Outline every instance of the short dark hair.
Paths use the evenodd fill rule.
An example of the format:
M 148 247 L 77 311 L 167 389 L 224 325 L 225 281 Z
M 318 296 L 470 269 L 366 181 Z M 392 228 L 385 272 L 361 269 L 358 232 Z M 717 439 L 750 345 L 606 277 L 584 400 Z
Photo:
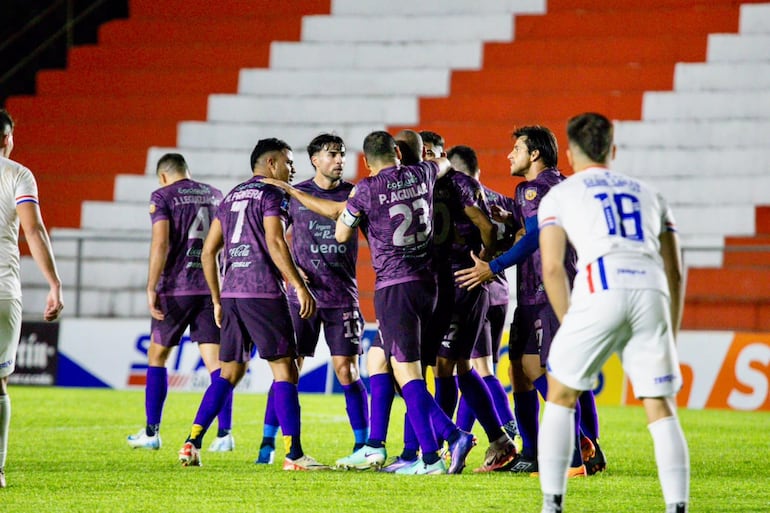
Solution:
M 363 147 L 364 154 L 367 160 L 371 162 L 388 162 L 396 159 L 396 143 L 393 137 L 387 131 L 374 131 L 367 135 L 364 140 Z
M 336 134 L 328 133 L 321 133 L 314 138 L 307 146 L 307 151 L 312 165 L 312 157 L 319 152 L 330 146 L 340 146 L 341 151 L 345 152 L 345 144 L 342 138 Z
M 435 146 L 445 147 L 445 143 L 444 139 L 441 135 L 437 133 L 432 131 L 425 130 L 419 132 L 420 136 L 421 136 L 424 143 L 429 143 Z
M 612 123 L 609 119 L 601 114 L 589 112 L 572 117 L 567 124 L 567 133 L 569 141 L 579 147 L 589 159 L 590 158 L 593 162 L 602 163 L 606 161 L 612 148 L 614 131 Z
M 478 158 L 474 149 L 468 146 L 461 145 L 457 145 L 448 150 L 447 157 L 450 161 L 455 157 L 459 158 L 465 166 L 467 171 L 459 170 L 458 171 L 474 176 L 478 170 Z
M 558 146 L 557 141 L 552 131 L 546 127 L 539 125 L 531 125 L 518 128 L 512 133 L 515 138 L 526 137 L 525 143 L 529 152 L 533 152 L 534 150 L 538 150 L 545 166 L 549 168 L 557 167 L 558 161 Z
M 8 128 L 11 132 L 14 128 L 14 121 L 8 112 L 4 109 L 0 109 L 0 132 L 1 130 L 3 136 Z
M 401 162 L 405 165 L 413 165 L 422 161 L 423 147 L 423 142 L 421 137 L 418 132 L 409 129 L 405 129 L 396 134 L 395 138 L 402 155 Z
M 287 150 L 292 151 L 291 147 L 284 141 L 276 138 L 266 138 L 258 141 L 251 154 L 250 161 L 252 171 L 261 156 L 267 153 Z
M 180 153 L 166 153 L 158 160 L 156 168 L 156 174 L 159 174 L 163 168 L 167 168 L 177 174 L 185 174 L 189 169 L 185 159 Z

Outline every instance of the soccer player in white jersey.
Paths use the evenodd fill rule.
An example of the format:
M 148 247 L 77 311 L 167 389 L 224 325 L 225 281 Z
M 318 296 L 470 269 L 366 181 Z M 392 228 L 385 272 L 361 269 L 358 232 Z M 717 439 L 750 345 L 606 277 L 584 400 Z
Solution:
M 9 159 L 13 146 L 13 133 L 14 123 L 7 111 L 0 109 L 0 407 L 0 488 L 4 488 L 6 484 L 4 469 L 7 451 L 11 413 L 11 404 L 7 389 L 8 378 L 15 370 L 15 359 L 19 341 L 22 319 L 22 311 L 20 273 L 20 255 L 18 246 L 19 226 L 23 229 L 26 240 L 33 258 L 49 285 L 43 317 L 47 321 L 53 321 L 57 319 L 63 307 L 61 280 L 58 273 L 49 237 L 40 212 L 37 185 L 34 177 L 29 169 Z
M 551 189 L 541 202 L 538 214 L 544 283 L 549 300 L 561 324 L 552 345 L 547 364 L 549 391 L 538 439 L 539 451 L 538 461 L 543 502 L 542 513 L 561 513 L 567 472 L 574 442 L 574 408 L 581 391 L 590 390 L 594 379 L 612 353 L 618 353 L 637 397 L 642 400 L 646 412 L 667 513 L 686 513 L 689 496 L 689 457 L 687 443 L 676 415 L 674 398 L 682 383 L 675 343 L 680 323 L 683 296 L 681 255 L 673 218 L 665 200 L 645 183 L 610 170 L 608 166 L 614 154 L 613 125 L 601 114 L 585 113 L 570 119 L 567 126 L 569 145 L 567 156 L 576 174 Z M 578 272 L 571 294 L 563 263 L 568 240 L 578 253 Z

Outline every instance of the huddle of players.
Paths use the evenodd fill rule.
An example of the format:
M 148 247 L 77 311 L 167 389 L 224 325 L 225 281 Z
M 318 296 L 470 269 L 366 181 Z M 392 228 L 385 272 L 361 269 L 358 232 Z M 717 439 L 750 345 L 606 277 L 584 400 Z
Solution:
M 152 194 L 150 209 L 153 227 L 147 294 L 152 320 L 146 391 L 146 427 L 127 441 L 131 447 L 160 449 L 160 419 L 167 392 L 166 359 L 188 326 L 211 377 L 189 436 L 178 456 L 183 465 L 200 466 L 201 440 L 215 417 L 219 417 L 219 431 L 209 451 L 231 451 L 232 390 L 244 374 L 255 350 L 269 362 L 275 380 L 269 391 L 258 463 L 272 463 L 279 427 L 285 439 L 284 470 L 312 470 L 328 468 L 304 453 L 301 445 L 297 383 L 303 358 L 312 355 L 323 327 L 337 377 L 343 387 L 348 417 L 354 436 L 353 454 L 336 461 L 336 468 L 377 468 L 391 473 L 422 474 L 461 472 L 475 440 L 469 432 L 477 418 L 491 443 L 479 471 L 537 472 L 538 392 L 546 398 L 545 364 L 550 342 L 559 324 L 543 290 L 537 239 L 537 207 L 548 189 L 565 179 L 556 169 L 557 143 L 549 129 L 530 125 L 514 132 L 515 146 L 509 157 L 512 175 L 524 177 L 513 199 L 481 186 L 475 151 L 460 145 L 445 153 L 443 138 L 432 132 L 403 131 L 393 139 L 385 132 L 370 134 L 372 152 L 365 152 L 372 179 L 399 165 L 409 168 L 407 183 L 385 182 L 366 207 L 352 216 L 346 201 L 364 192 L 343 179 L 346 145 L 336 134 L 321 134 L 307 145 L 315 176 L 293 187 L 287 185 L 294 173 L 293 153 L 287 144 L 277 139 L 260 139 L 250 158 L 254 176 L 225 195 L 209 185 L 194 181 L 181 154 L 167 154 L 158 161 L 157 172 L 161 188 Z M 403 356 L 393 341 L 379 336 L 368 354 L 371 399 L 362 383 L 358 366 L 362 325 L 356 280 L 357 236 L 339 242 L 339 223 L 354 232 L 358 227 L 369 240 L 381 301 L 375 301 L 380 331 L 405 319 L 393 319 L 393 308 L 415 307 L 393 286 L 433 280 L 430 305 L 415 314 L 424 326 L 418 333 L 399 334 L 422 342 L 409 350 L 416 352 L 420 378 L 430 365 L 435 375 L 435 397 L 426 399 L 422 389 L 414 393 L 416 378 L 402 363 L 414 363 L 414 354 Z M 583 393 L 576 413 L 577 443 L 568 475 L 580 476 L 604 470 L 606 463 L 597 442 L 598 425 L 593 394 Z M 509 297 L 503 269 L 517 264 L 517 307 L 510 333 L 511 380 L 514 386 L 514 412 L 494 371 Z M 385 444 L 396 382 L 407 403 L 403 453 L 388 462 Z M 394 270 L 392 249 L 403 259 L 425 262 L 430 269 Z M 389 225 L 393 248 L 379 241 L 374 223 Z M 388 219 L 378 219 L 374 209 L 387 204 Z M 575 272 L 575 254 L 568 256 L 571 279 Z M 516 451 L 514 436 L 521 434 L 522 450 Z M 286 241 L 285 226 L 292 226 L 291 242 Z M 446 440 L 449 450 L 438 451 Z

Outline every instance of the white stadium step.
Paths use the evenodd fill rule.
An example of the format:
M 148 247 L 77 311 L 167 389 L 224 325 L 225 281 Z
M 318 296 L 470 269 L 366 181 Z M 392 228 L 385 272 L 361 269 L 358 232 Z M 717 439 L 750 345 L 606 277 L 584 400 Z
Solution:
M 643 96 L 643 112 L 642 117 L 645 121 L 668 120 L 686 120 L 690 119 L 719 121 L 724 120 L 770 120 L 770 90 L 759 91 L 685 92 L 680 91 L 668 92 L 646 92 Z
M 708 39 L 707 58 L 708 62 L 767 62 L 770 54 L 770 35 L 744 35 L 722 34 L 711 34 Z
M 154 176 L 140 175 L 119 175 L 116 179 L 114 197 L 114 202 L 129 202 L 133 203 L 142 202 L 148 204 L 152 193 L 160 187 L 157 180 Z M 221 190 L 224 194 L 234 187 L 234 186 L 248 178 L 248 176 L 239 179 L 227 177 L 207 177 L 194 174 L 193 179 L 206 183 Z M 147 217 L 149 224 L 149 213 Z
M 646 179 L 658 177 L 668 178 L 679 177 L 717 177 L 722 179 L 726 178 L 725 162 L 729 162 L 729 178 L 737 176 L 766 176 L 770 167 L 770 147 L 760 148 L 756 147 L 735 149 L 731 148 L 669 148 L 650 150 L 644 147 L 619 145 L 613 168 L 630 175 Z
M 208 97 L 208 121 L 238 122 L 245 123 L 251 122 L 316 123 L 321 119 L 332 126 L 345 123 L 396 124 L 413 124 L 418 122 L 418 99 L 414 96 L 332 96 L 320 101 L 316 98 L 300 97 L 229 95 L 215 94 Z
M 645 179 L 646 182 L 658 189 L 673 206 L 684 205 L 708 205 L 717 210 L 721 210 L 725 205 L 770 204 L 770 174 L 764 173 L 763 175 L 750 177 L 742 176 L 713 176 L 709 177 L 697 176 L 668 178 L 660 177 Z
M 743 4 L 740 9 L 740 14 L 739 31 L 743 34 L 770 34 L 770 4 Z
M 674 83 L 676 91 L 731 91 L 736 92 L 740 91 L 759 90 L 767 91 L 770 87 L 770 61 L 764 62 L 751 62 L 735 63 L 731 62 L 717 63 L 677 63 L 675 69 Z
M 767 136 L 770 131 L 770 120 L 729 120 L 714 122 L 697 120 L 677 121 L 620 121 L 616 123 L 615 138 L 616 144 L 621 147 L 670 148 L 747 148 L 745 149 L 769 147 L 770 141 Z
M 546 12 L 546 0 L 484 0 L 480 2 L 470 2 L 466 0 L 422 0 L 418 2 L 411 0 L 388 0 L 387 7 L 390 11 L 396 13 L 408 13 L 416 15 L 479 14 L 502 13 L 531 14 L 542 14 Z M 383 0 L 332 0 L 331 12 L 337 15 L 380 15 L 383 10 Z
M 346 69 L 355 68 L 372 70 L 384 75 L 395 69 L 459 69 L 476 70 L 481 67 L 483 51 L 483 42 L 448 42 L 387 44 L 383 43 L 363 43 L 359 44 L 331 43 L 272 42 L 270 53 L 270 66 L 274 69 Z
M 187 145 L 181 144 L 177 147 L 152 147 L 148 150 L 146 166 L 146 174 L 155 176 L 157 163 L 162 156 L 167 153 L 180 153 L 184 157 L 193 176 L 219 176 L 230 177 L 241 176 L 246 178 L 251 175 L 250 160 L 250 155 L 256 140 L 251 145 L 240 150 L 218 150 L 200 149 L 193 145 Z
M 314 96 L 319 102 L 318 96 L 352 96 L 364 94 L 375 96 L 382 95 L 448 96 L 449 92 L 450 69 L 392 70 L 385 74 L 375 74 L 370 70 L 352 69 L 342 70 L 338 69 L 330 70 L 319 69 L 310 71 L 302 69 L 242 69 L 240 72 L 238 90 L 239 94 L 255 95 Z
M 145 250 L 145 255 L 143 259 L 123 260 L 104 260 L 100 259 L 84 261 L 81 274 L 79 278 L 83 287 L 88 289 L 115 290 L 130 288 L 143 287 L 147 280 L 147 256 L 149 252 L 149 242 L 143 243 Z M 64 288 L 74 288 L 77 279 L 76 260 L 68 258 L 57 258 L 57 265 Z M 24 258 L 21 267 L 22 281 L 27 285 L 44 287 L 46 283 L 35 263 L 31 258 Z
M 78 299 L 73 288 L 64 290 L 64 309 L 62 313 L 62 317 L 75 317 L 78 312 L 81 317 L 104 317 L 129 318 L 146 317 L 149 326 L 149 314 L 146 295 L 143 286 L 141 290 L 116 289 L 108 290 L 83 289 Z M 32 316 L 40 316 L 44 309 L 48 289 L 44 287 L 34 286 L 25 287 L 23 301 L 23 311 L 25 318 Z
M 265 120 L 248 123 L 216 122 L 184 122 L 179 124 L 177 144 L 181 147 L 217 150 L 241 150 L 248 148 L 247 157 L 245 161 L 247 169 L 249 164 L 248 156 L 258 140 L 267 137 L 277 137 L 285 141 L 292 147 L 296 162 L 300 160 L 297 155 L 305 152 L 306 145 L 318 135 L 325 132 L 335 133 L 345 141 L 347 151 L 360 151 L 366 135 L 375 130 L 384 130 L 386 125 L 375 123 L 324 123 L 317 121 L 306 123 L 282 123 Z
M 149 255 L 150 227 L 149 212 L 146 216 L 147 225 L 142 229 L 132 232 L 125 231 L 121 232 L 60 228 L 51 229 L 51 238 L 57 258 L 75 259 L 79 256 L 87 261 L 100 260 L 145 260 Z
M 105 231 L 112 230 L 117 236 L 122 231 L 137 231 L 147 229 L 148 206 L 146 202 L 137 203 L 101 201 L 90 201 L 84 201 L 81 207 L 81 227 L 88 230 Z
M 307 42 L 343 42 L 356 44 L 367 42 L 379 42 L 391 44 L 405 42 L 438 42 L 455 43 L 461 41 L 490 41 L 505 42 L 513 40 L 514 26 L 514 16 L 497 13 L 484 15 L 470 13 L 456 14 L 440 14 L 422 15 L 418 14 L 398 15 L 397 11 L 387 9 L 378 16 L 364 15 L 304 16 L 302 20 L 301 40 Z
M 674 215 L 680 232 L 693 235 L 742 236 L 754 235 L 755 231 L 755 205 L 723 205 L 716 208 L 712 205 L 691 206 L 687 205 L 674 205 Z

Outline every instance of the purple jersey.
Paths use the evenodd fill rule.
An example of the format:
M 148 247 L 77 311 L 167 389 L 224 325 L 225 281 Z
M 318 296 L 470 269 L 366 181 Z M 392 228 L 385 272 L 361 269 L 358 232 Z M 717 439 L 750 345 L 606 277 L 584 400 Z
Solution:
M 518 184 L 515 195 L 516 207 L 514 211 L 515 218 L 521 226 L 525 226 L 526 220 L 531 217 L 537 217 L 537 213 L 541 200 L 551 188 L 566 179 L 556 168 L 543 170 L 534 180 Z M 517 300 L 518 305 L 531 305 L 548 303 L 542 278 L 541 254 L 539 248 L 517 267 L 517 279 L 518 283 Z M 570 245 L 565 260 L 568 277 L 571 283 L 576 273 L 576 254 Z
M 505 273 L 501 272 L 495 276 L 493 280 L 488 284 L 490 306 L 494 306 L 507 305 L 510 300 L 509 287 Z M 511 247 L 514 241 L 516 232 L 520 227 L 517 222 L 512 226 L 508 224 L 501 223 L 493 220 L 497 228 L 497 256 Z M 494 205 L 499 207 L 509 212 L 515 212 L 515 202 L 512 198 L 505 196 L 482 185 L 486 197 L 487 203 L 490 207 Z
M 265 236 L 264 218 L 278 216 L 283 224 L 287 224 L 287 197 L 279 188 L 262 183 L 263 176 L 255 176 L 249 180 L 238 185 L 226 195 L 216 214 L 222 226 L 224 245 L 222 252 L 224 262 L 221 294 L 222 298 L 276 298 L 285 294 L 283 279 L 269 253 Z
M 452 240 L 450 261 L 451 260 L 452 271 L 457 271 L 475 265 L 469 253 L 472 251 L 478 255 L 483 246 L 480 231 L 465 213 L 465 208 L 475 207 L 481 210 L 484 214 L 489 215 L 489 209 L 481 185 L 476 179 L 459 172 L 451 172 L 449 176 L 453 185 L 455 200 L 449 203 L 450 215 L 454 225 L 454 239 Z
M 433 280 L 431 251 L 433 214 L 432 209 L 434 183 L 438 172 L 438 164 L 427 161 L 413 166 L 397 166 L 383 169 L 376 175 L 363 178 L 352 191 L 347 203 L 348 210 L 355 215 L 363 216 L 368 226 L 368 239 L 375 276 L 375 289 L 416 280 Z
M 307 285 L 313 294 L 319 308 L 341 308 L 358 306 L 358 290 L 355 276 L 358 244 L 357 237 L 352 237 L 347 243 L 337 243 L 335 236 L 335 222 L 308 209 L 297 200 L 289 200 L 289 220 L 292 226 L 291 250 L 296 263 L 304 272 L 308 279 Z M 345 201 L 354 186 L 348 182 L 341 182 L 336 188 L 329 190 L 322 189 L 311 179 L 295 185 L 295 188 L 319 198 L 335 201 Z M 297 304 L 296 292 L 291 286 L 289 290 L 289 300 Z
M 163 295 L 194 295 L 210 293 L 203 271 L 200 258 L 204 240 L 209 230 L 210 223 L 222 199 L 222 192 L 207 184 L 188 179 L 182 179 L 153 192 L 150 201 L 150 215 L 153 224 L 162 220 L 169 221 L 169 245 L 166 262 L 157 287 L 157 293 Z

